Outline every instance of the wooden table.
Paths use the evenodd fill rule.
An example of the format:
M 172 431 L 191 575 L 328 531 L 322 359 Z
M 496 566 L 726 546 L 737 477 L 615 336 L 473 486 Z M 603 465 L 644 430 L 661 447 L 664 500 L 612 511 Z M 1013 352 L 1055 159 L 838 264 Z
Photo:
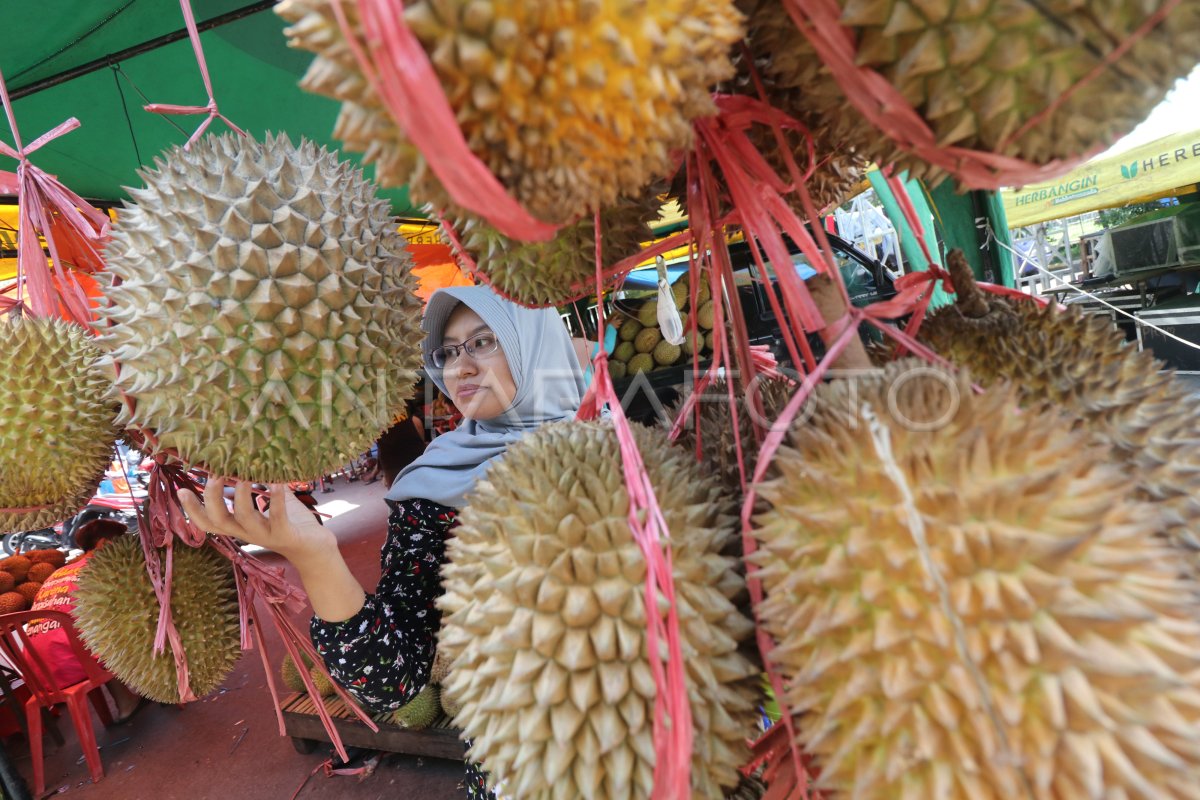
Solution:
M 381 714 L 371 717 L 380 729 L 377 733 L 373 732 L 354 715 L 339 697 L 331 697 L 323 700 L 344 745 L 367 749 L 461 761 L 465 758 L 466 746 L 459 738 L 459 731 L 451 726 L 449 717 L 443 714 L 428 728 L 416 730 L 401 727 L 390 722 L 391 714 Z M 311 753 L 318 741 L 329 742 L 330 738 L 317 714 L 314 701 L 302 692 L 286 697 L 281 705 L 287 735 L 291 737 L 295 749 L 302 754 Z

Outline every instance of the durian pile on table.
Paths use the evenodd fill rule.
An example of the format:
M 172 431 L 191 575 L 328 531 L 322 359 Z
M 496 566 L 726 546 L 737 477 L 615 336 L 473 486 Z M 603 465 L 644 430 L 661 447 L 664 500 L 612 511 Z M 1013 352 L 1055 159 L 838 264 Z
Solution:
M 418 730 L 446 714 L 501 797 L 534 798 L 1175 799 L 1200 798 L 1200 589 L 1197 579 L 1200 429 L 1186 389 L 1107 323 L 979 284 L 961 257 L 936 255 L 926 288 L 901 293 L 911 315 L 853 313 L 812 321 L 808 288 L 781 275 L 784 336 L 826 332 L 848 359 L 867 359 L 854 326 L 888 329 L 869 374 L 821 378 L 827 363 L 797 361 L 798 379 L 750 380 L 770 368 L 749 359 L 722 234 L 739 223 L 753 242 L 803 234 L 804 217 L 845 200 L 867 163 L 973 189 L 1061 170 L 1130 130 L 1200 58 L 1200 2 L 985 0 L 581 0 L 554 4 L 469 0 L 282 0 L 290 45 L 314 54 L 302 87 L 342 103 L 333 136 L 372 165 L 380 186 L 405 186 L 437 221 L 474 278 L 521 304 L 543 308 L 614 289 L 622 276 L 603 269 L 638 253 L 669 194 L 689 206 L 694 260 L 687 297 L 664 292 L 686 326 L 681 343 L 663 340 L 657 305 L 620 324 L 618 348 L 599 380 L 708 353 L 708 391 L 736 401 L 676 406 L 677 432 L 631 426 L 620 416 L 549 423 L 511 445 L 470 494 L 448 546 L 436 677 L 387 723 Z M 299 138 L 211 133 L 156 157 L 111 228 L 95 318 L 70 320 L 43 294 L 6 306 L 0 399 L 0 522 L 6 531 L 49 524 L 75 512 L 94 491 L 117 435 L 132 435 L 157 459 L 161 484 L 139 538 L 102 548 L 79 583 L 78 626 L 85 641 L 121 679 L 146 696 L 173 703 L 216 690 L 246 646 L 247 580 L 277 606 L 292 597 L 235 547 L 185 521 L 174 495 L 189 486 L 184 467 L 262 484 L 312 478 L 366 449 L 410 399 L 421 365 L 421 307 L 404 242 L 374 184 L 346 160 Z M 311 651 L 289 640 L 282 681 L 317 708 L 352 702 Z M 636 537 L 648 508 L 659 510 L 664 577 Z M 921 318 L 936 280 L 955 290 L 955 303 Z M 47 264 L 21 262 L 25 283 L 51 287 Z M 637 492 L 626 469 L 629 447 L 641 455 Z M 745 175 L 769 215 L 745 207 Z M 678 653 L 647 633 L 667 623 Z M 679 699 L 683 713 L 667 718 L 665 697 Z M 783 714 L 764 734 L 764 707 Z

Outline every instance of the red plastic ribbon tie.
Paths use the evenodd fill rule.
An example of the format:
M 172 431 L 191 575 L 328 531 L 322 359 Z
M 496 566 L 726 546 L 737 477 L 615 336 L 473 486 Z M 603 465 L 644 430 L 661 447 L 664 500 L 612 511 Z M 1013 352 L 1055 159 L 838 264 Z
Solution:
M 174 115 L 184 115 L 207 114 L 206 118 L 186 142 L 183 149 L 187 150 L 207 129 L 215 119 L 220 118 L 233 132 L 245 137 L 245 132 L 220 112 L 213 90 L 210 76 L 192 9 L 189 0 L 180 0 L 180 5 L 196 60 L 208 98 L 208 103 L 202 106 L 153 103 L 145 105 L 144 109 L 151 113 Z
M 653 733 L 656 753 L 653 798 L 657 800 L 685 800 L 690 797 L 693 726 L 687 691 L 674 588 L 671 550 L 667 544 L 670 535 L 627 419 L 612 384 L 605 349 L 599 348 L 593 360 L 594 376 L 577 415 L 579 420 L 596 419 L 606 405 L 620 446 L 622 468 L 630 501 L 628 519 L 632 535 L 642 550 L 646 563 L 644 601 L 647 612 L 647 646 L 656 687 Z M 604 284 L 600 218 L 597 212 L 595 219 L 596 292 L 602 295 Z M 659 641 L 667 643 L 667 658 L 665 664 L 659 658 Z M 605 328 L 604 311 L 602 303 L 597 309 L 599 330 Z M 660 592 L 667 604 L 666 616 L 657 612 Z
M 402 0 L 356 0 L 365 44 L 349 24 L 342 3 L 353 0 L 333 0 L 332 8 L 343 35 L 362 72 L 399 128 L 420 151 L 439 180 L 456 204 L 482 217 L 509 238 L 528 241 L 544 241 L 552 238 L 559 227 L 535 218 L 513 198 L 486 165 L 470 150 L 431 63 L 419 41 L 404 22 Z
M 5 81 L 0 73 L 0 96 L 16 147 L 0 141 L 0 153 L 19 161 L 16 173 L 3 172 L 3 189 L 18 195 L 18 265 L 17 298 L 4 304 L 4 310 L 26 309 L 36 316 L 64 318 L 90 329 L 92 315 L 86 292 L 68 264 L 87 271 L 99 270 L 103 264 L 99 251 L 108 235 L 110 222 L 108 216 L 65 187 L 56 179 L 31 163 L 28 158 L 45 144 L 81 126 L 76 117 L 69 118 L 26 145 L 22 141 Z M 39 234 L 44 238 L 51 255 L 48 260 L 39 242 Z M 28 303 L 23 297 L 28 289 Z

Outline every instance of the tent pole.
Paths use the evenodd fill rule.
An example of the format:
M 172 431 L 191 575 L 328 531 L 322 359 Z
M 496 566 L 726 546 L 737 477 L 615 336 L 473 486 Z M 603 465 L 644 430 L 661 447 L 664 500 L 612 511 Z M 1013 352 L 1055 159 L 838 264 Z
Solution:
M 188 32 L 185 27 L 170 33 L 166 34 L 94 60 L 15 89 L 10 92 L 10 97 L 14 101 L 61 84 L 111 65 L 157 49 L 174 42 L 188 38 Z M 207 31 L 272 8 L 275 4 L 275 0 L 258 0 L 258 1 L 202 22 L 198 22 L 197 29 L 201 32 Z

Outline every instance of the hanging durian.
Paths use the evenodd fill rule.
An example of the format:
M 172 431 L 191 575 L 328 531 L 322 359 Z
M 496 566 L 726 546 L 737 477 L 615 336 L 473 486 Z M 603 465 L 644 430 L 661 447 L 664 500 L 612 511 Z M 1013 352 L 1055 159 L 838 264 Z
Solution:
M 920 338 L 951 361 L 969 368 L 975 379 L 984 385 L 1006 380 L 1016 385 L 1023 405 L 1032 408 L 1048 402 L 1077 416 L 1087 428 L 1111 443 L 1147 497 L 1167 504 L 1173 512 L 1167 534 L 1190 549 L 1200 548 L 1200 417 L 1189 386 L 1163 370 L 1163 365 L 1151 353 L 1138 350 L 1106 316 L 1083 314 L 1077 305 L 1061 311 L 1052 303 L 1042 308 L 1033 302 L 986 294 L 979 289 L 964 256 L 955 250 L 946 261 L 957 293 L 956 303 L 933 312 L 920 328 Z
M 1178 572 L 1176 551 L 1159 536 L 1163 509 L 1141 499 L 1110 449 L 1054 411 L 1020 412 L 1013 389 L 999 385 L 978 396 L 969 376 L 903 360 L 870 377 L 818 387 L 810 420 L 794 426 L 772 462 L 773 478 L 758 488 L 766 508 L 755 518 L 761 549 L 754 555 L 766 593 L 759 617 L 779 644 L 772 653 L 783 676 L 800 743 L 816 762 L 818 787 L 830 797 L 863 800 L 950 800 L 1195 798 L 1200 779 L 1200 627 L 1195 612 L 1196 583 Z
M 158 655 L 152 652 L 159 618 L 159 603 L 148 575 L 141 540 L 135 536 L 124 536 L 111 540 L 91 556 L 85 570 L 80 571 L 74 614 L 77 628 L 88 647 L 110 671 L 139 694 L 161 703 L 181 703 L 176 666 L 170 645 Z M 233 570 L 227 560 L 210 547 L 192 548 L 177 542 L 174 547 L 170 607 L 173 621 L 186 653 L 190 689 L 199 698 L 219 688 L 241 656 L 238 602 Z
M 596 270 L 594 220 L 587 217 L 564 227 L 548 242 L 518 242 L 505 237 L 484 221 L 466 214 L 461 222 L 448 219 L 458 230 L 463 246 L 475 261 L 479 269 L 499 292 L 525 305 L 540 306 L 558 305 L 585 292 L 594 291 Z M 653 216 L 659 204 L 652 198 L 643 202 L 623 200 L 601 212 L 602 251 L 607 266 L 639 251 L 643 243 L 654 238 L 647 223 Z
M 468 146 L 531 214 L 552 224 L 566 223 L 639 192 L 652 181 L 675 171 L 677 153 L 691 145 L 693 119 L 715 112 L 709 89 L 733 73 L 727 50 L 742 37 L 741 18 L 730 0 L 665 0 L 655 3 L 532 3 L 495 0 L 420 0 L 404 5 L 404 20 L 427 52 Z M 365 80 L 333 13 L 331 0 L 284 0 L 276 11 L 293 25 L 287 30 L 290 45 L 318 54 L 301 84 L 306 89 L 344 102 L 334 135 L 351 150 L 363 151 L 383 185 L 408 186 L 414 201 L 449 208 L 448 196 L 422 155 L 409 143 L 385 111 L 374 89 Z M 356 36 L 363 36 L 354 3 L 340 4 Z
M 615 430 L 603 423 L 566 422 L 546 425 L 511 447 L 476 487 L 448 544 L 449 564 L 444 567 L 443 626 L 440 643 L 455 665 L 442 690 L 462 707 L 454 721 L 473 742 L 469 755 L 512 795 L 527 800 L 543 798 L 650 798 L 656 754 L 652 737 L 656 690 L 647 650 L 644 558 L 628 527 L 628 500 Z M 753 629 L 728 600 L 745 585 L 720 550 L 731 535 L 734 519 L 716 488 L 690 456 L 671 445 L 662 433 L 635 426 L 635 437 L 670 533 L 679 626 L 693 726 L 692 797 L 718 798 L 738 781 L 737 767 L 746 759 L 745 733 L 753 724 L 757 671 L 737 650 Z
M 21 317 L 10 314 L 0 321 L 0 373 L 5 381 L 0 398 L 0 533 L 34 530 L 52 525 L 79 511 L 93 495 L 107 467 L 118 432 L 116 424 L 117 406 L 111 371 L 101 364 L 101 353 L 90 336 L 80 326 L 55 319 Z
M 115 278 L 100 313 L 108 322 L 100 341 L 119 365 L 118 386 L 128 397 L 121 421 L 151 433 L 148 441 L 214 473 L 265 483 L 312 478 L 368 448 L 411 395 L 419 362 L 421 301 L 415 296 L 410 259 L 386 203 L 350 164 L 306 141 L 295 148 L 284 135 L 259 143 L 247 137 L 209 135 L 186 150 L 177 147 L 140 174 L 148 186 L 130 191 L 134 202 L 122 212 L 106 252 L 109 273 Z
M 1085 3 L 1056 0 L 1036 3 L 1019 0 L 841 0 L 841 24 L 856 46 L 858 64 L 879 72 L 927 122 L 938 144 L 1002 153 L 1039 164 L 1075 157 L 1107 145 L 1140 123 L 1173 85 L 1200 61 L 1200 3 L 1190 0 L 1179 3 L 1140 39 L 1134 34 L 1163 4 L 1128 0 Z M 740 0 L 758 57 L 770 60 L 764 68 L 782 88 L 803 92 L 806 105 L 832 128 L 835 139 L 880 165 L 893 162 L 916 177 L 939 177 L 941 173 L 896 147 L 852 106 L 779 0 Z M 1105 65 L 1119 47 L 1132 40 L 1132 47 Z
M 697 431 L 700 439 L 700 455 L 706 472 L 717 477 L 727 497 L 736 500 L 743 495 L 727 385 L 723 378 L 710 383 L 698 400 L 698 425 L 694 417 L 682 429 L 677 441 L 690 454 L 696 455 Z M 734 390 L 740 443 L 745 462 L 747 483 L 752 480 L 761 441 L 755 436 L 755 424 L 763 431 L 769 430 L 796 388 L 788 380 L 760 378 L 753 381 L 751 391 L 756 392 L 762 415 L 749 407 L 742 387 L 738 385 Z M 667 413 L 673 425 L 686 398 L 681 398 Z

